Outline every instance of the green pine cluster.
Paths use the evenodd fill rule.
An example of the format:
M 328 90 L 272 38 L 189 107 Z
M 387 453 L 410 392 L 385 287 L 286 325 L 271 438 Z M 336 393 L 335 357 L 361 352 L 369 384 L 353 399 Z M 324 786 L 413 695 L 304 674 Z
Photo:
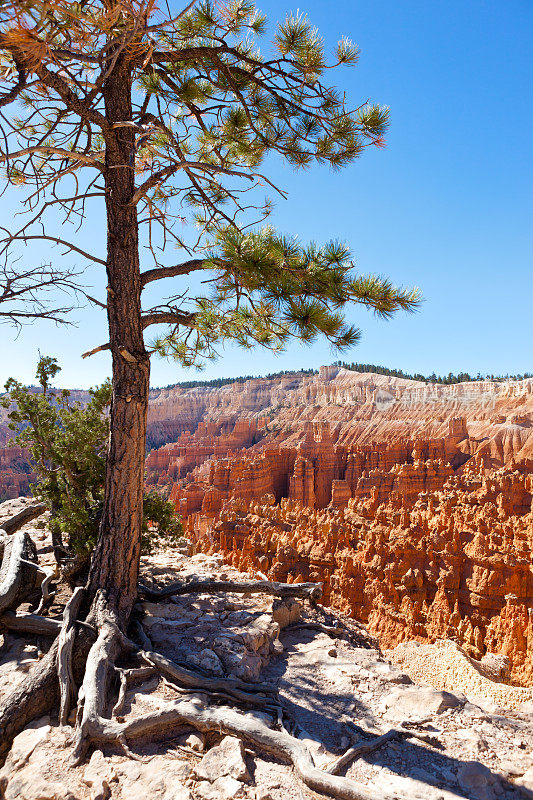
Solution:
M 345 320 L 345 308 L 352 303 L 368 306 L 377 316 L 388 318 L 398 310 L 413 311 L 421 300 L 418 290 L 395 287 L 388 280 L 374 276 L 354 275 L 350 252 L 344 244 L 333 241 L 322 247 L 312 244 L 304 247 L 295 239 L 281 236 L 268 227 L 259 231 L 243 232 L 228 226 L 217 233 L 215 246 L 208 256 L 204 267 L 214 273 L 211 296 L 196 298 L 193 309 L 183 316 L 185 325 L 153 340 L 153 349 L 163 356 L 174 358 L 187 367 L 197 365 L 199 357 L 214 358 L 225 341 L 232 340 L 247 350 L 258 344 L 275 352 L 281 352 L 292 338 L 309 345 L 319 337 L 325 337 L 336 351 L 352 347 L 360 340 L 361 330 Z

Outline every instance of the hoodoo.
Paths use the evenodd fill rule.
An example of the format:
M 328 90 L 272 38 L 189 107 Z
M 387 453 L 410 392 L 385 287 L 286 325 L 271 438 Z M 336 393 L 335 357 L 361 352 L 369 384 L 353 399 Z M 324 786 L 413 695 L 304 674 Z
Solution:
M 384 648 L 407 640 L 430 641 L 451 637 L 476 659 L 495 652 L 509 657 L 511 681 L 533 686 L 533 516 L 532 511 L 533 463 L 528 456 L 533 447 L 533 381 L 481 381 L 443 386 L 329 367 L 312 376 L 298 375 L 276 379 L 252 380 L 215 389 L 169 390 L 153 398 L 148 425 L 166 423 L 166 416 L 190 420 L 201 405 L 204 417 L 173 443 L 151 451 L 147 460 L 148 483 L 166 488 L 186 522 L 188 533 L 197 552 L 222 553 L 229 563 L 246 571 L 260 570 L 276 581 L 323 581 L 327 603 L 365 622 Z

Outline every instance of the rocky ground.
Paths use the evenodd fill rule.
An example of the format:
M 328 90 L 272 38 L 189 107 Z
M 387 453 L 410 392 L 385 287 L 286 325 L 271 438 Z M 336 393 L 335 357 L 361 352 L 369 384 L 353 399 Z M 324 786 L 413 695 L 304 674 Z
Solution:
M 366 743 L 391 730 L 400 731 L 377 749 L 356 758 L 341 772 L 390 798 L 501 800 L 533 798 L 533 722 L 531 701 L 502 682 L 500 661 L 476 663 L 455 646 L 445 642 L 436 646 L 405 644 L 383 655 L 361 625 L 321 607 L 311 608 L 307 601 L 275 600 L 265 595 L 244 595 L 228 593 L 183 595 L 161 603 L 142 603 L 143 626 L 155 649 L 182 664 L 186 662 L 208 674 L 276 685 L 295 735 L 307 742 L 317 766 L 324 768 L 354 744 Z M 0 775 L 0 797 L 4 800 L 167 800 L 215 800 L 235 797 L 256 800 L 300 800 L 317 796 L 301 784 L 291 767 L 229 736 L 212 735 L 205 737 L 189 729 L 179 729 L 174 740 L 134 742 L 132 759 L 117 751 L 94 751 L 89 761 L 75 769 L 70 764 L 72 727 L 59 727 L 56 719 L 46 717 L 33 723 L 17 737 Z M 244 580 L 245 575 L 223 564 L 219 556 L 193 555 L 167 550 L 142 559 L 143 581 L 159 585 L 189 577 Z M 45 641 L 26 642 L 8 633 L 0 634 L 0 696 L 13 688 L 47 647 Z M 177 688 L 157 677 L 151 677 L 129 689 L 121 716 L 128 718 L 160 707 L 176 697 Z M 53 562 L 44 517 L 25 526 L 38 547 L 40 563 Z M 197 691 L 189 697 L 200 706 L 219 701 Z M 0 515 L 12 513 L 16 501 L 0 506 Z M 61 614 L 60 596 L 49 615 Z

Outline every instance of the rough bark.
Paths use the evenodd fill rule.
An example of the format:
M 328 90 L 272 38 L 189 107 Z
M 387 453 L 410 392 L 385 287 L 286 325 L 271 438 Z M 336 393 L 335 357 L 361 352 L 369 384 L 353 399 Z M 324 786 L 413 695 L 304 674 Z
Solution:
M 76 634 L 75 623 L 84 592 L 83 587 L 77 587 L 66 606 L 63 613 L 63 622 L 58 640 L 58 650 L 57 667 L 60 690 L 60 710 L 59 719 L 61 726 L 66 724 L 76 689 L 72 669 L 72 652 Z
M 110 608 L 115 609 L 122 627 L 127 623 L 136 597 L 141 531 L 146 425 L 149 384 L 149 358 L 145 349 L 142 330 L 140 297 L 141 291 L 137 211 L 132 201 L 134 193 L 135 134 L 131 127 L 121 126 L 106 134 L 105 178 L 106 189 L 108 298 L 107 303 L 110 348 L 112 355 L 112 377 L 113 389 L 110 416 L 110 438 L 107 457 L 104 504 L 98 540 L 91 564 L 88 587 L 89 600 L 102 590 Z M 127 60 L 122 56 L 106 80 L 104 90 L 106 120 L 111 124 L 132 120 L 132 82 Z
M 108 297 L 107 308 L 112 367 L 113 389 L 110 416 L 110 437 L 107 456 L 104 504 L 97 544 L 93 553 L 87 586 L 87 620 L 99 633 L 97 641 L 82 630 L 76 638 L 72 666 L 76 683 L 82 683 L 78 705 L 77 754 L 82 755 L 91 738 L 91 729 L 96 718 L 104 713 L 110 676 L 114 670 L 114 663 L 123 645 L 121 630 L 125 630 L 136 598 L 141 534 L 146 426 L 149 386 L 149 357 L 144 346 L 140 296 L 141 290 L 137 213 L 134 198 L 135 134 L 133 128 L 113 123 L 132 122 L 132 82 L 126 53 L 119 56 L 104 85 L 105 114 L 108 124 L 105 133 L 105 184 L 107 227 L 107 261 Z M 0 708 L 0 760 L 7 754 L 14 736 L 33 719 L 54 707 L 58 702 L 57 641 L 50 652 Z

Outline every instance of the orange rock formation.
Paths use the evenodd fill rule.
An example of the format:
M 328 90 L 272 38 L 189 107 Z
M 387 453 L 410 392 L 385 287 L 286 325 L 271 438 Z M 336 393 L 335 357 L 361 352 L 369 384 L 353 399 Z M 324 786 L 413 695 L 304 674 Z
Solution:
M 326 601 L 365 621 L 385 647 L 407 639 L 434 640 L 441 637 L 453 638 L 478 658 L 485 652 L 506 653 L 511 661 L 513 681 L 533 685 L 533 511 L 533 379 L 503 382 L 481 381 L 442 386 L 324 366 L 318 375 L 294 374 L 272 379 L 256 379 L 215 388 L 170 388 L 151 392 L 148 429 L 147 484 L 165 488 L 184 518 L 197 550 L 220 551 L 236 566 L 288 581 L 323 580 Z M 15 463 L 9 453 L 0 464 L 0 485 L 18 493 Z M 0 437 L 5 420 L 0 409 Z
M 257 501 L 229 499 L 213 519 L 200 514 L 189 516 L 188 529 L 196 550 L 223 552 L 229 562 L 243 570 L 265 572 L 271 579 L 284 581 L 323 580 L 326 602 L 364 621 L 383 646 L 394 646 L 404 640 L 454 639 L 478 659 L 486 652 L 504 653 L 510 660 L 513 681 L 533 686 L 533 516 L 531 512 L 533 476 L 516 470 L 501 469 L 486 477 L 480 460 L 447 478 L 438 489 L 429 488 L 418 493 L 403 492 L 402 469 L 392 468 L 397 482 L 385 500 L 380 499 L 380 487 L 372 486 L 369 498 L 350 498 L 345 508 L 312 509 L 286 497 L 277 503 L 272 495 Z M 428 462 L 415 462 L 409 469 L 418 474 L 417 481 L 433 481 L 433 470 L 428 470 Z

